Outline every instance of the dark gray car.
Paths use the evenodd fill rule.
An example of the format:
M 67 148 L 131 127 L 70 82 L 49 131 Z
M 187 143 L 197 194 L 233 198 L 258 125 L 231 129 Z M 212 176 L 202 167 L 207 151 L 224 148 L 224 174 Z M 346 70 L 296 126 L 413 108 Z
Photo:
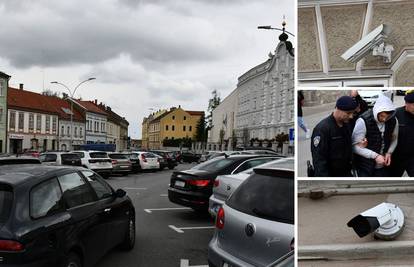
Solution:
M 216 231 L 209 245 L 208 257 L 209 265 L 218 267 L 227 266 L 241 266 L 245 267 L 256 266 L 267 266 L 293 249 L 294 237 L 294 171 L 285 169 L 259 168 L 254 170 L 254 174 L 244 181 L 218 211 L 216 221 Z

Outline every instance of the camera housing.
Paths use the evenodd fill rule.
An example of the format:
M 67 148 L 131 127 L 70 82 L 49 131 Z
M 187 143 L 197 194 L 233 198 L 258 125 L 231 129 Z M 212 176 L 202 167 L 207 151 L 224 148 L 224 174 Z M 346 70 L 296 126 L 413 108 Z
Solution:
M 390 203 L 386 203 L 384 202 L 372 208 L 361 213 L 350 220 L 347 224 L 348 227 L 352 227 L 359 237 L 363 237 L 373 232 L 375 238 L 385 240 L 391 240 L 396 238 L 402 232 L 405 225 L 404 214 L 402 210 L 397 205 Z
M 353 63 L 357 62 L 370 53 L 372 51 L 373 56 L 380 56 L 384 57 L 384 63 L 390 63 L 392 58 L 391 57 L 392 51 L 394 50 L 393 46 L 389 44 L 385 44 L 385 41 L 391 31 L 391 28 L 384 24 L 382 24 L 366 35 L 359 41 L 350 48 L 344 53 L 340 56 L 345 60 Z

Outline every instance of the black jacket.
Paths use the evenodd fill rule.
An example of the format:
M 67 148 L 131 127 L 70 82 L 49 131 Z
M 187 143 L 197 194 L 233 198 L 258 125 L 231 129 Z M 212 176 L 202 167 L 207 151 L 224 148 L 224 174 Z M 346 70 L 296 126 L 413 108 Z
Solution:
M 406 159 L 410 157 L 413 158 L 414 156 L 413 150 L 414 148 L 414 115 L 406 111 L 405 112 L 405 107 L 401 107 L 396 109 L 396 117 L 398 120 L 399 125 L 398 144 L 396 149 L 393 154 L 393 158 L 400 159 Z
M 345 124 L 341 127 L 338 126 L 332 114 L 317 124 L 312 133 L 311 148 L 313 163 L 315 171 L 315 177 L 348 177 L 352 176 L 351 172 L 352 166 L 351 164 L 352 160 L 352 148 L 351 131 L 348 124 Z

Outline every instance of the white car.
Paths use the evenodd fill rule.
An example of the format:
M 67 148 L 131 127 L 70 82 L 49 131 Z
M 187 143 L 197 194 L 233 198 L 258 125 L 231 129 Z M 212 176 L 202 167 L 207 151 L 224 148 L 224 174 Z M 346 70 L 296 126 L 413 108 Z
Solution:
M 236 174 L 225 175 L 221 175 L 216 178 L 214 183 L 213 192 L 209 200 L 209 207 L 208 212 L 214 217 L 216 216 L 218 211 L 231 194 L 236 190 L 238 186 L 252 174 L 254 168 L 263 167 L 269 167 L 289 169 L 293 170 L 294 162 L 294 158 L 283 158 L 275 160 L 258 165 L 246 170 Z
M 105 176 L 109 176 L 111 173 L 113 168 L 111 159 L 108 155 L 107 152 L 99 151 L 71 151 L 79 155 L 81 159 L 82 165 L 83 166 Z
M 384 95 L 391 99 L 393 102 L 394 96 L 394 91 L 392 90 L 358 90 L 358 92 L 361 97 L 368 105 L 369 106 L 373 107 L 376 101 L 379 97 L 380 95 Z
M 142 170 L 159 170 L 160 168 L 160 163 L 159 158 L 156 154 L 149 152 L 133 152 L 131 153 L 138 154 L 138 156 L 140 164 Z

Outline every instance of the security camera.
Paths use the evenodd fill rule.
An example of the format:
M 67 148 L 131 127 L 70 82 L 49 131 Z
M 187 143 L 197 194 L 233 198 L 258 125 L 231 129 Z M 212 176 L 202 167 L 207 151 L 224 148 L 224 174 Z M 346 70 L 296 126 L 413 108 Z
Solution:
M 390 27 L 384 24 L 382 24 L 366 35 L 359 41 L 350 48 L 341 56 L 344 60 L 349 61 L 353 63 L 357 62 L 367 55 L 372 51 L 374 56 L 380 56 L 384 57 L 384 62 L 389 63 L 391 62 L 391 54 L 394 49 L 392 45 L 385 44 L 385 39 L 387 38 L 391 31 Z
M 390 240 L 394 239 L 403 231 L 404 225 L 404 216 L 403 212 L 397 205 L 389 203 L 382 203 L 374 207 L 361 213 L 349 221 L 347 224 L 348 227 L 352 227 L 356 233 L 361 238 L 373 232 L 375 237 L 379 239 L 386 240 Z

